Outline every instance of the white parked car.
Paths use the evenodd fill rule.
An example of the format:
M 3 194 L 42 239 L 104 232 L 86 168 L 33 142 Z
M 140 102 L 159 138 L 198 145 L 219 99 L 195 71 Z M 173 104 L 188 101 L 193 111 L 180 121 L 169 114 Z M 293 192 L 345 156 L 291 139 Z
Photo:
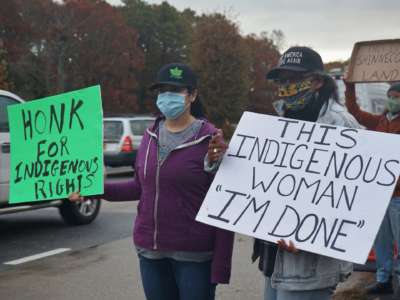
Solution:
M 155 118 L 151 116 L 136 115 L 138 116 L 130 116 L 108 117 L 104 118 L 103 125 L 104 123 L 104 141 L 105 145 L 104 152 L 104 157 L 105 165 L 113 167 L 128 166 L 134 166 L 137 150 L 141 142 L 145 130 L 153 124 Z
M 18 104 L 24 101 L 16 95 L 0 89 L 0 215 L 28 210 L 51 207 L 57 207 L 62 217 L 68 224 L 77 225 L 87 224 L 93 221 L 97 216 L 99 212 L 101 204 L 101 201 L 97 199 L 86 199 L 85 201 L 78 203 L 73 203 L 65 199 L 41 202 L 34 202 L 10 205 L 8 202 L 9 190 L 10 168 L 10 140 L 8 119 L 7 110 L 8 105 Z

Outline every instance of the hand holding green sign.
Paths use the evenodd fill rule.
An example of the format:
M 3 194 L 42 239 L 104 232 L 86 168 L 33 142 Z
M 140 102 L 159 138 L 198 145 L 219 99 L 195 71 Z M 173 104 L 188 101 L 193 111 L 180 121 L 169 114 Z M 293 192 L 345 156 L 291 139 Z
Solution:
M 66 198 L 73 192 L 78 191 L 85 196 L 103 193 L 102 109 L 100 87 L 97 86 L 8 107 L 10 124 L 11 156 L 10 192 L 10 203 L 19 203 Z

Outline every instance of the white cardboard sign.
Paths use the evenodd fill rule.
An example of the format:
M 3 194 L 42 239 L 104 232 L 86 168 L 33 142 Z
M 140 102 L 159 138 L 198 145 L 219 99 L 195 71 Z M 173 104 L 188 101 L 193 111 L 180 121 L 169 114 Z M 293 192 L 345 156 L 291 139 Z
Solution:
M 281 238 L 294 241 L 296 248 L 348 261 L 363 264 L 366 260 L 390 200 L 400 172 L 400 136 L 396 135 L 315 123 L 245 112 L 242 117 L 232 138 L 227 152 L 195 220 L 211 225 L 276 243 Z
M 391 40 L 382 40 L 358 42 L 354 45 L 349 67 L 347 80 L 350 82 L 394 82 L 400 80 L 400 39 L 395 39 Z

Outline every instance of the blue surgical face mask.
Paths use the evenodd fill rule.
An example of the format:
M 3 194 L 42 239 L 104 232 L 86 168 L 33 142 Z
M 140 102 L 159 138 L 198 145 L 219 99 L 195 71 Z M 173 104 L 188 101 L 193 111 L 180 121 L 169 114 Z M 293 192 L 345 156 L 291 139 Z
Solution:
M 163 115 L 168 119 L 172 119 L 172 120 L 176 119 L 184 113 L 186 109 L 185 102 L 185 96 L 179 93 L 169 92 L 165 92 L 159 94 L 156 102 L 157 106 Z
M 396 114 L 400 112 L 400 97 L 388 97 L 388 99 L 386 103 L 386 107 L 389 112 L 393 114 Z

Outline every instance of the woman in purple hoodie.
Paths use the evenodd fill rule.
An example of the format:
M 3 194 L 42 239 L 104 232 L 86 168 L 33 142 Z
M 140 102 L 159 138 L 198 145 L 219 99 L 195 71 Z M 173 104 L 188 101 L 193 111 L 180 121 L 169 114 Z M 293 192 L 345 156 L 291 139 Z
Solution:
M 148 300 L 211 300 L 215 298 L 216 283 L 229 283 L 233 242 L 233 234 L 195 221 L 197 213 L 213 179 L 213 173 L 205 171 L 204 162 L 210 139 L 217 134 L 216 128 L 202 117 L 201 104 L 197 98 L 197 80 L 195 75 L 187 65 L 175 63 L 161 67 L 157 77 L 157 82 L 150 88 L 158 91 L 157 105 L 163 116 L 155 121 L 154 125 L 146 131 L 137 153 L 135 168 L 135 178 L 127 182 L 105 184 L 105 199 L 111 201 L 127 201 L 139 198 L 138 212 L 135 222 L 133 237 L 140 261 L 140 269 L 145 295 Z M 69 198 L 75 200 L 80 199 L 79 195 L 75 194 Z

